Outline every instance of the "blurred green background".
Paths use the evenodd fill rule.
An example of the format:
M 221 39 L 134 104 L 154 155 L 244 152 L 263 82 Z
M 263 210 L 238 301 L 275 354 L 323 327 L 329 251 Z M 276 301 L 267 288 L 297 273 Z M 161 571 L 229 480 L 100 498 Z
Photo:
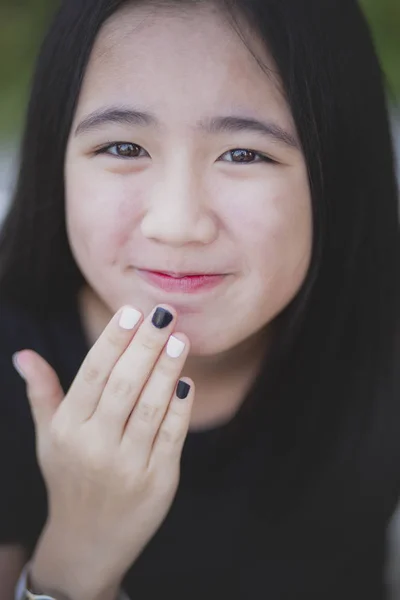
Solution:
M 26 104 L 28 88 L 34 60 L 45 28 L 52 13 L 58 5 L 57 0 L 0 0 L 0 135 L 3 139 L 13 135 L 20 130 Z M 359 0 L 370 23 L 376 46 L 382 62 L 388 83 L 388 94 L 393 103 L 400 104 L 400 0 Z

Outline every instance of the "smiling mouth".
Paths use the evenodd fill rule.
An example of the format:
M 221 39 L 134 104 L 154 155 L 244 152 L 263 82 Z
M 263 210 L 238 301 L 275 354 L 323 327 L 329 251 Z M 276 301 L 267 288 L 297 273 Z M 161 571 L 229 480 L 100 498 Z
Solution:
M 140 276 L 153 285 L 168 292 L 193 293 L 213 288 L 223 281 L 226 277 L 225 275 L 215 274 L 210 275 L 206 274 L 187 274 L 178 276 L 175 274 L 171 275 L 164 272 L 151 271 L 138 269 L 137 271 Z
M 141 269 L 141 270 L 150 272 L 171 277 L 176 278 L 193 277 L 216 276 L 220 276 L 224 274 L 220 273 L 198 272 L 176 272 L 164 271 L 148 269 Z

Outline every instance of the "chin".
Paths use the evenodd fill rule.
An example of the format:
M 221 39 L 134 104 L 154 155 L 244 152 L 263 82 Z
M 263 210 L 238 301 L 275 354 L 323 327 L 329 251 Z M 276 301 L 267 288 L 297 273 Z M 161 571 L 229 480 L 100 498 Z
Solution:
M 216 337 L 206 333 L 207 337 L 204 336 L 204 332 L 197 334 L 186 330 L 182 328 L 181 331 L 187 335 L 190 341 L 190 349 L 189 356 L 208 357 L 224 353 L 230 350 L 235 345 Z

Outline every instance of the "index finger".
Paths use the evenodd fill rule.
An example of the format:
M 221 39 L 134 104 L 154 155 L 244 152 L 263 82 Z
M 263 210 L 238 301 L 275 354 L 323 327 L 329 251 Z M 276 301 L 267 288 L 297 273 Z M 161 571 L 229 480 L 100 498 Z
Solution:
M 141 312 L 130 306 L 124 306 L 116 313 L 107 325 L 98 339 L 89 351 L 84 360 L 70 388 L 61 405 L 60 410 L 68 410 L 74 421 L 83 422 L 91 417 L 96 408 L 107 381 L 116 363 L 131 341 L 138 327 L 143 316 Z

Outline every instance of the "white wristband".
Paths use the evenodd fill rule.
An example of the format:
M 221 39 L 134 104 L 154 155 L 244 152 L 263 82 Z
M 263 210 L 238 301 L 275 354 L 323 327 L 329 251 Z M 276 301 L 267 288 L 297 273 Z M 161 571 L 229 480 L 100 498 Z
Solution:
M 30 592 L 27 587 L 28 583 L 28 576 L 30 565 L 29 561 L 24 567 L 18 580 L 15 590 L 15 594 L 14 599 L 17 600 L 27 600 L 31 595 L 38 600 L 52 600 L 50 596 L 42 595 L 35 595 Z
M 57 599 L 47 595 L 40 595 L 34 594 L 27 589 L 28 577 L 29 572 L 30 568 L 30 562 L 28 562 L 23 569 L 16 585 L 15 590 L 14 600 L 57 600 Z M 130 600 L 129 598 L 123 590 L 120 590 L 117 600 Z

